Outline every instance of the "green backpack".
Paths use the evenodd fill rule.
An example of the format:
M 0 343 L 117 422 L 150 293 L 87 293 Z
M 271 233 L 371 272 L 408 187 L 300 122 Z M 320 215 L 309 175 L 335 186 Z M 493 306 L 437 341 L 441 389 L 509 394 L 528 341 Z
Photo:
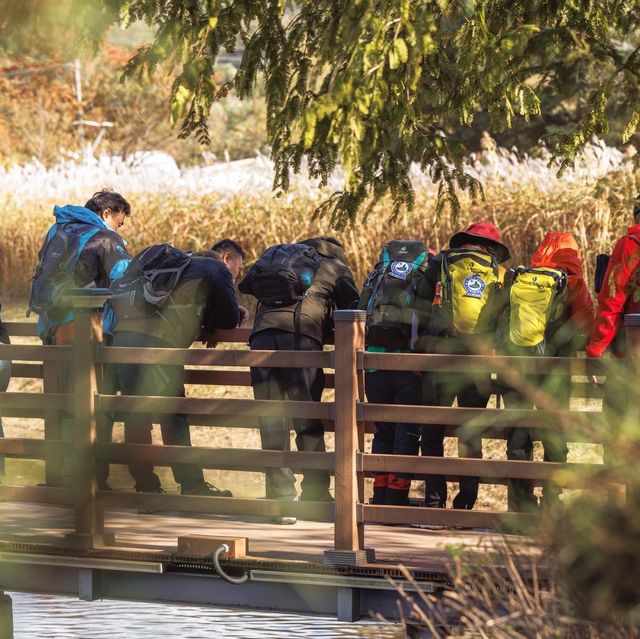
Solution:
M 374 271 L 370 273 L 365 282 L 359 306 L 367 312 L 366 319 L 367 342 L 383 346 L 406 349 L 413 348 L 422 330 L 421 319 L 414 306 L 418 284 L 424 275 L 429 255 L 428 249 L 423 242 L 414 240 L 392 240 L 385 245 L 380 256 L 380 260 Z

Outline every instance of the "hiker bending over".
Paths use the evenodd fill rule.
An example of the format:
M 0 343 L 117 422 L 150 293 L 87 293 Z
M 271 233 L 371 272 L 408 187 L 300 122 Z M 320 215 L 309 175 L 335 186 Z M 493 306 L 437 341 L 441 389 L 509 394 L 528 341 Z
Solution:
M 216 254 L 209 252 L 187 254 L 167 244 L 152 245 L 135 257 L 122 279 L 114 284 L 112 301 L 116 319 L 114 346 L 126 347 L 187 348 L 202 335 L 211 336 L 216 329 L 230 329 L 239 325 L 240 317 L 232 273 Z M 183 365 L 119 364 L 116 368 L 123 395 L 185 397 L 185 370 Z M 184 495 L 231 496 L 231 491 L 218 489 L 205 481 L 202 468 L 195 464 L 172 464 L 173 475 Z M 159 416 L 163 444 L 191 446 L 188 417 L 184 414 L 172 413 Z M 137 492 L 163 493 L 158 476 L 153 471 L 153 464 L 142 459 L 128 465 Z M 125 442 L 151 444 L 152 416 L 148 413 L 130 413 L 125 420 Z M 236 259 L 241 269 L 243 250 L 235 244 Z
M 616 242 L 607 265 L 598 295 L 598 304 L 590 339 L 586 351 L 587 357 L 600 358 L 609 350 L 617 359 L 623 357 L 626 352 L 626 338 L 624 326 L 624 315 L 630 313 L 640 313 L 640 194 L 634 200 L 633 217 L 634 225 L 628 228 L 627 233 Z M 608 376 L 604 389 L 604 413 L 614 426 L 618 424 L 629 408 L 628 403 L 629 393 L 636 390 L 629 385 L 628 377 L 620 370 L 620 379 L 615 379 L 612 368 L 612 375 Z
M 505 285 L 505 305 L 500 327 L 501 347 L 506 355 L 575 357 L 578 350 L 583 350 L 591 330 L 594 307 L 585 282 L 582 263 L 577 242 L 570 233 L 551 232 L 547 234 L 533 255 L 529 268 L 521 265 L 507 273 Z M 510 381 L 500 376 L 505 408 L 532 409 L 535 403 L 528 390 L 544 391 L 546 406 L 538 403 L 538 407 L 554 410 L 569 410 L 571 394 L 571 375 L 559 371 L 547 376 L 537 375 L 521 375 L 513 371 L 517 377 Z M 533 430 L 525 427 L 511 427 L 506 429 L 507 441 L 507 459 L 512 460 L 531 460 L 533 449 Z M 525 479 L 509 479 L 508 484 L 508 506 L 511 511 L 534 511 L 538 504 L 533 492 L 533 481 Z M 541 434 L 544 450 L 544 461 L 565 463 L 567 459 L 567 443 L 560 423 L 554 423 L 552 428 L 543 430 Z M 556 506 L 559 502 L 560 489 L 548 481 L 543 488 L 543 505 Z
M 130 260 L 124 241 L 118 234 L 130 212 L 130 206 L 123 196 L 115 192 L 104 190 L 96 193 L 84 206 L 68 205 L 54 208 L 55 222 L 48 231 L 39 254 L 39 261 L 32 278 L 28 314 L 33 312 L 39 315 L 38 332 L 44 344 L 66 345 L 74 341 L 74 312 L 64 303 L 64 295 L 73 288 L 106 287 L 123 274 Z M 72 393 L 71 364 L 58 362 L 55 367 L 57 392 Z M 95 316 L 94 326 L 99 332 L 101 323 L 107 345 L 113 328 L 113 315 L 107 302 L 102 318 Z M 112 421 L 109 416 L 101 416 L 97 421 L 97 433 L 99 441 L 111 441 Z M 100 392 L 109 393 L 115 392 L 115 382 L 110 375 L 110 367 L 102 367 L 98 380 Z M 74 423 L 71 416 L 65 414 L 60 419 L 61 438 L 71 442 L 74 437 Z M 106 488 L 108 464 L 97 464 L 98 488 Z M 64 463 L 62 480 L 67 485 L 71 484 L 72 472 L 69 463 Z
M 274 246 L 266 250 L 239 284 L 239 290 L 257 298 L 258 304 L 250 344 L 251 350 L 298 350 L 321 351 L 325 342 L 333 333 L 332 312 L 334 308 L 343 309 L 351 308 L 357 302 L 359 295 L 350 270 L 345 264 L 343 246 L 333 238 L 320 237 L 305 240 L 297 244 L 286 244 Z M 324 387 L 324 372 L 314 367 L 297 369 L 289 368 L 251 367 L 251 378 L 255 399 L 310 401 L 320 401 Z M 268 450 L 289 450 L 290 433 L 287 419 L 278 417 L 260 417 L 262 448 Z M 293 419 L 298 450 L 324 452 L 325 448 L 323 422 L 318 419 Z M 266 496 L 270 499 L 296 500 L 295 476 L 289 468 L 271 468 L 266 471 Z M 301 500 L 328 501 L 333 499 L 329 491 L 330 476 L 327 471 L 306 470 L 302 482 Z M 295 523 L 295 517 L 275 518 L 274 523 Z
M 424 275 L 431 252 L 422 241 L 408 240 L 393 240 L 384 246 L 375 269 L 365 281 L 358 308 L 366 311 L 366 350 L 372 352 L 394 352 L 407 353 L 416 351 L 419 339 L 428 327 L 430 301 L 428 297 L 429 287 L 424 285 Z M 365 387 L 368 401 L 373 403 L 415 405 L 422 404 L 423 381 L 421 373 L 413 371 L 366 370 Z M 372 445 L 372 454 L 417 455 L 424 441 L 425 427 L 420 424 L 377 422 Z M 408 505 L 410 485 L 413 475 L 404 473 L 377 473 L 374 478 L 372 504 Z
M 494 346 L 496 329 L 502 298 L 502 284 L 505 269 L 499 265 L 510 258 L 509 249 L 502 243 L 500 231 L 490 222 L 478 222 L 451 237 L 448 249 L 442 251 L 429 261 L 425 277 L 430 289 L 429 298 L 432 304 L 427 351 L 436 353 L 469 355 L 490 352 Z M 459 408 L 485 408 L 493 391 L 490 374 L 464 373 L 437 373 L 425 378 L 425 404 L 451 406 L 456 397 Z M 447 485 L 444 475 L 426 475 L 425 502 L 428 507 L 446 507 Z M 460 476 L 460 490 L 452 502 L 455 509 L 472 509 L 477 499 L 479 478 Z M 482 440 L 480 432 L 466 432 L 463 424 L 457 431 L 460 457 L 482 458 Z M 445 425 L 431 425 L 425 432 L 424 455 L 443 456 Z

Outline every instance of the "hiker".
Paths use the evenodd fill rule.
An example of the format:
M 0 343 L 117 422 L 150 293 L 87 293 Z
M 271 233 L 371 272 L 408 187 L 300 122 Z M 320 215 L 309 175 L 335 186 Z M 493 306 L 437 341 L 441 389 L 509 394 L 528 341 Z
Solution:
M 55 222 L 49 230 L 39 254 L 39 261 L 32 278 L 28 314 L 33 312 L 39 315 L 38 332 L 44 344 L 65 345 L 74 342 L 74 313 L 63 301 L 64 294 L 74 288 L 107 287 L 124 272 L 130 260 L 125 243 L 118 233 L 130 213 L 130 205 L 121 194 L 107 190 L 97 192 L 82 206 L 68 205 L 54 208 Z M 56 365 L 57 385 L 58 392 L 72 392 L 71 364 L 61 363 Z M 111 441 L 112 420 L 105 416 L 97 421 L 98 437 L 99 441 Z M 105 335 L 111 334 L 113 318 L 107 304 L 102 320 L 97 316 L 93 328 L 99 332 L 101 323 Z M 74 431 L 73 419 L 66 414 L 60 418 L 61 438 L 72 442 Z M 107 488 L 108 464 L 97 464 L 98 486 L 102 489 Z M 101 392 L 114 392 L 112 379 L 103 374 L 99 378 Z M 66 462 L 63 468 L 63 483 L 68 485 L 71 480 L 71 468 Z M 102 367 L 99 372 L 107 373 L 109 367 Z
M 626 352 L 626 337 L 623 320 L 625 314 L 640 312 L 640 301 L 638 277 L 640 262 L 640 193 L 635 198 L 633 209 L 633 225 L 629 227 L 626 234 L 616 242 L 604 273 L 597 299 L 598 303 L 592 330 L 586 350 L 587 357 L 600 359 L 608 350 L 617 358 L 622 358 Z M 604 412 L 613 423 L 618 422 L 627 410 L 629 386 L 622 383 L 622 379 L 613 379 L 613 368 L 604 386 Z M 591 378 L 592 383 L 597 383 L 596 377 Z
M 11 360 L 0 360 L 0 392 L 3 392 L 7 390 L 11 376 Z M 7 331 L 2 321 L 1 306 L 0 304 L 0 344 L 10 344 L 10 339 Z M 5 459 L 4 455 L 0 455 L 0 477 L 5 476 Z M 4 438 L 4 434 L 2 422 L 2 417 L 0 414 L 0 437 Z
M 185 253 L 168 244 L 158 244 L 146 248 L 134 258 L 122 278 L 112 285 L 112 300 L 116 321 L 113 346 L 141 348 L 189 348 L 194 341 L 201 339 L 210 344 L 216 329 L 230 329 L 239 325 L 240 315 L 231 271 L 210 251 Z M 137 364 L 118 364 L 117 373 L 123 395 L 185 397 L 185 370 L 183 365 Z M 179 463 L 171 466 L 175 481 L 181 486 L 181 495 L 191 495 L 231 497 L 231 491 L 219 489 L 205 481 L 202 468 L 195 464 Z M 167 445 L 191 446 L 188 416 L 180 413 L 172 413 L 159 416 L 163 443 Z M 125 418 L 125 439 L 126 443 L 151 444 L 152 414 L 133 412 Z M 162 493 L 161 484 L 151 462 L 141 459 L 128 465 L 137 492 Z M 239 248 L 235 250 L 241 267 L 243 250 Z
M 466 231 L 458 232 L 451 237 L 448 249 L 442 251 L 430 260 L 425 275 L 425 280 L 430 286 L 429 299 L 432 299 L 428 351 L 441 354 L 461 354 L 466 355 L 490 352 L 493 347 L 501 302 L 501 291 L 504 269 L 500 265 L 511 257 L 508 248 L 502 243 L 500 231 L 490 222 L 482 221 L 470 225 Z M 485 408 L 493 391 L 490 374 L 438 373 L 425 378 L 425 404 L 451 406 L 456 396 L 459 408 Z M 425 479 L 425 506 L 446 508 L 447 488 L 445 476 L 428 474 Z M 461 476 L 459 482 L 460 489 L 453 501 L 454 509 L 472 509 L 477 499 L 479 478 Z M 482 439 L 480 433 L 466 433 L 463 426 L 457 430 L 459 457 L 482 458 Z M 431 425 L 424 433 L 423 455 L 443 457 L 445 425 Z
M 569 232 L 549 232 L 537 248 L 528 267 L 520 266 L 508 272 L 505 283 L 505 305 L 501 326 L 501 346 L 506 355 L 522 356 L 575 357 L 578 350 L 583 350 L 592 327 L 594 307 L 585 281 L 578 243 Z M 571 375 L 559 371 L 546 376 L 534 375 L 521 376 L 513 370 L 511 383 L 502 379 L 505 408 L 532 409 L 535 401 L 526 393 L 528 388 L 545 391 L 547 406 L 554 410 L 569 410 L 571 394 Z M 512 460 L 531 460 L 534 440 L 532 429 L 524 427 L 510 427 L 506 429 L 507 443 L 507 459 Z M 524 479 L 508 479 L 508 506 L 510 511 L 531 511 L 537 509 L 538 504 L 533 492 L 533 481 Z M 544 451 L 544 461 L 566 463 L 568 450 L 566 439 L 562 432 L 562 423 L 553 429 L 545 429 L 541 435 Z M 559 503 L 560 489 L 547 481 L 543 488 L 543 505 L 555 506 Z
M 428 325 L 430 299 L 425 299 L 429 289 L 422 285 L 429 257 L 432 253 L 422 241 L 408 240 L 393 240 L 384 245 L 375 269 L 367 276 L 359 303 L 359 308 L 366 311 L 366 350 L 372 352 L 394 352 L 407 353 L 415 351 L 419 340 Z M 422 404 L 422 374 L 415 371 L 389 371 L 372 369 L 365 372 L 365 388 L 368 401 L 372 403 L 414 405 Z M 372 454 L 418 455 L 424 427 L 420 424 L 377 422 L 372 444 Z M 374 477 L 372 504 L 381 505 L 409 505 L 409 497 L 412 475 L 404 473 L 377 473 Z
M 258 305 L 249 344 L 252 350 L 297 350 L 320 351 L 333 332 L 332 310 L 352 308 L 360 297 L 351 273 L 345 264 L 342 244 L 333 237 L 319 237 L 292 244 L 275 245 L 266 250 L 239 284 L 239 290 L 258 298 Z M 289 368 L 251 367 L 251 378 L 255 399 L 310 401 L 320 401 L 324 385 L 324 372 L 316 367 L 295 369 Z M 318 419 L 293 419 L 297 450 L 325 452 L 323 422 Z M 262 417 L 260 421 L 262 448 L 268 450 L 289 450 L 290 435 L 287 419 L 278 417 Z M 266 495 L 267 499 L 296 500 L 297 496 L 294 473 L 288 468 L 271 468 L 266 471 Z M 301 500 L 333 501 L 329 491 L 330 477 L 328 471 L 306 470 L 302 482 Z M 274 518 L 274 523 L 292 524 L 296 521 L 293 517 Z

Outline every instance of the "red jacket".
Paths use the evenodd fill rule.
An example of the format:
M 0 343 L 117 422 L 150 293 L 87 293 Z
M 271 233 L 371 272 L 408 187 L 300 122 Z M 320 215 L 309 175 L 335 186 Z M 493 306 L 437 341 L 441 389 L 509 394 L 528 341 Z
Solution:
M 603 281 L 602 287 L 598 295 L 598 307 L 593 328 L 588 346 L 586 350 L 589 357 L 601 357 L 611 343 L 622 326 L 624 314 L 640 311 L 640 252 L 640 223 L 629 228 L 627 235 L 619 240 L 614 247 Z
M 581 335 L 588 336 L 592 330 L 594 311 L 594 306 L 586 284 L 578 245 L 572 234 L 565 232 L 550 232 L 545 237 L 532 257 L 530 265 L 534 267 L 546 266 L 560 268 L 567 273 L 567 302 L 569 306 L 569 321 Z

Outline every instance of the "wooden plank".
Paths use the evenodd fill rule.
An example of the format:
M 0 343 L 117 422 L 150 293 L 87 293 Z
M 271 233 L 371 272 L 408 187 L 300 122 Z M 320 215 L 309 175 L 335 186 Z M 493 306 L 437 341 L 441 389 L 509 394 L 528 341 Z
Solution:
M 228 366 L 246 367 L 253 366 L 295 368 L 306 368 L 310 367 L 327 368 L 333 368 L 333 353 L 329 351 L 325 352 L 309 351 L 278 351 L 216 350 L 200 348 L 196 349 L 116 347 L 100 347 L 97 362 L 105 363 L 158 364 Z
M 49 361 L 66 362 L 72 360 L 71 346 L 16 345 L 16 344 L 5 345 L 0 343 L 0 359 L 6 359 L 20 361 L 40 361 L 45 362 Z
M 122 396 L 98 395 L 98 410 L 103 411 L 137 412 L 159 414 L 179 413 L 190 415 L 218 415 L 268 417 L 281 417 L 327 419 L 333 419 L 333 403 L 304 401 L 258 400 L 232 399 L 203 399 L 205 398 Z
M 583 427 L 590 426 L 590 430 L 599 423 L 604 426 L 604 420 L 601 413 L 581 411 L 546 411 L 515 409 L 495 409 L 401 405 L 377 404 L 358 402 L 359 419 L 366 421 L 391 422 L 402 422 L 429 425 L 463 425 L 471 427 L 485 428 L 489 426 L 535 428 L 561 428 L 562 422 L 575 424 L 581 420 L 585 421 Z
M 37 322 L 4 322 L 4 325 L 9 335 L 17 337 L 38 337 Z
M 227 515 L 246 515 L 262 517 L 291 516 L 310 521 L 333 521 L 334 504 L 327 502 L 296 501 L 215 497 L 189 496 L 172 494 L 130 493 L 111 491 L 98 491 L 97 496 L 104 509 L 145 508 L 169 511 Z
M 13 411 L 20 411 L 28 413 L 33 413 L 34 416 L 52 411 L 67 410 L 71 410 L 73 403 L 73 396 L 68 394 L 58 393 L 51 393 L 45 394 L 41 393 L 21 392 L 5 392 L 0 394 L 0 415 L 13 415 Z
M 360 504 L 358 510 L 359 520 L 368 523 L 433 525 L 459 527 L 472 527 L 502 529 L 506 526 L 519 526 L 533 524 L 536 520 L 536 516 L 531 514 L 488 511 L 462 510 L 418 507 L 384 506 L 368 505 Z
M 71 505 L 73 502 L 73 495 L 71 490 L 66 488 L 61 488 L 45 487 L 0 485 L 0 501 L 11 502 L 20 502 L 39 503 L 53 505 Z
M 190 425 L 197 426 L 221 427 L 232 428 L 259 428 L 259 418 L 255 416 L 246 417 L 242 415 L 189 415 L 189 421 Z M 128 414 L 124 412 L 114 412 L 115 417 L 114 421 L 119 422 L 125 422 Z M 153 423 L 158 423 L 165 416 L 151 414 L 151 419 Z M 334 423 L 325 420 L 329 425 Z M 292 424 L 290 429 L 294 430 Z
M 228 329 L 217 329 L 214 333 L 214 341 L 220 343 L 248 343 L 252 328 L 250 327 L 238 327 L 240 328 Z
M 251 386 L 251 379 L 249 371 L 224 370 L 214 370 L 186 369 L 186 384 L 214 385 L 235 386 Z M 334 375 L 331 373 L 325 373 L 325 389 L 334 388 Z
M 423 457 L 400 455 L 383 455 L 358 453 L 358 472 L 398 472 L 420 474 L 434 474 L 507 478 L 517 478 L 537 480 L 548 480 L 557 472 L 563 470 L 569 470 L 582 473 L 600 468 L 602 464 L 579 464 L 575 463 L 565 464 L 549 462 L 518 461 L 460 458 Z
M 516 370 L 522 373 L 533 373 L 544 374 L 553 371 L 570 371 L 572 375 L 606 375 L 607 370 L 611 365 L 611 360 L 605 360 L 590 358 L 494 356 L 471 355 L 375 353 L 365 352 L 359 367 L 365 369 L 426 371 L 433 371 L 459 373 L 497 373 L 501 370 Z
M 210 558 L 217 550 L 220 546 L 224 544 L 228 547 L 228 551 L 224 555 L 225 559 L 238 559 L 246 557 L 248 553 L 248 538 L 244 537 L 215 537 L 204 535 L 197 535 L 192 534 L 177 537 L 177 556 L 204 558 Z
M 34 378 L 38 379 L 43 378 L 44 368 L 42 364 L 16 363 L 12 363 L 11 372 L 11 378 Z
M 275 468 L 288 467 L 297 470 L 315 469 L 333 471 L 335 463 L 335 453 L 261 450 L 253 449 L 213 448 L 158 445 L 107 443 L 98 442 L 94 447 L 97 459 L 111 463 L 125 464 L 143 459 L 156 465 L 166 466 L 176 463 L 193 463 L 208 469 L 262 471 L 266 468 Z M 0 438 L 0 453 L 2 448 Z
M 62 441 L 20 438 L 0 438 L 0 453 L 9 457 L 13 457 L 33 459 L 45 459 L 52 456 L 63 456 L 69 452 L 69 442 Z

